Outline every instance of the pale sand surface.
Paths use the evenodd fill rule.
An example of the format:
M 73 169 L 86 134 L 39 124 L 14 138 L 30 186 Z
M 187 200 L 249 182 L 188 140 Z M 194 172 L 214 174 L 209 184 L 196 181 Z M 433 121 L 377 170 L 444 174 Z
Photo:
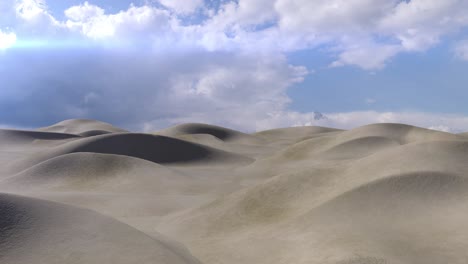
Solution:
M 0 263 L 76 263 L 259 264 L 468 264 L 468 136 L 435 131 L 402 124 L 373 124 L 346 131 L 321 127 L 296 127 L 271 130 L 250 134 L 205 124 L 184 124 L 147 134 L 129 132 L 106 123 L 90 120 L 68 120 L 33 131 L 0 130 Z

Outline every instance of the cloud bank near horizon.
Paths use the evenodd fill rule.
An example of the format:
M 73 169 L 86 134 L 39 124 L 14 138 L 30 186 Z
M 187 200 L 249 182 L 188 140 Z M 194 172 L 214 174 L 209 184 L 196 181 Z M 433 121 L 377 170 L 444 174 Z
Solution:
M 72 117 L 86 117 L 104 120 L 133 130 L 151 130 L 182 122 L 206 122 L 251 131 L 283 126 L 313 124 L 347 128 L 372 122 L 410 122 L 417 125 L 445 130 L 468 130 L 467 120 L 462 116 L 422 113 L 395 112 L 381 113 L 374 112 L 328 113 L 328 120 L 315 121 L 312 113 L 301 113 L 289 110 L 290 99 L 287 94 L 288 89 L 301 82 L 315 71 L 302 65 L 292 65 L 288 60 L 288 54 L 295 51 L 320 49 L 331 57 L 330 67 L 355 66 L 368 71 L 382 70 L 390 60 L 401 53 L 421 53 L 439 44 L 447 35 L 458 40 L 452 54 L 461 60 L 468 60 L 466 42 L 460 32 L 468 26 L 468 0 L 414 0 L 410 1 L 366 0 L 291 0 L 248 0 L 211 2 L 199 0 L 181 1 L 148 1 L 143 5 L 130 5 L 127 9 L 111 14 L 100 6 L 87 2 L 64 9 L 64 19 L 57 18 L 43 0 L 8 0 L 0 2 L 0 80 L 3 88 L 0 92 L 0 119 L 2 123 L 20 126 L 38 126 Z

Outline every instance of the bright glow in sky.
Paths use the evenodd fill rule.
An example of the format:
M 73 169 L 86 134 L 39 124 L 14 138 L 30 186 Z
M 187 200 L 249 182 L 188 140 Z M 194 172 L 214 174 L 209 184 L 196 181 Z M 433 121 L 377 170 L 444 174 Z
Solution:
M 307 124 L 348 128 L 374 122 L 403 122 L 421 126 L 453 131 L 468 130 L 468 110 L 466 106 L 468 75 L 468 0 L 348 0 L 170 0 L 118 0 L 114 1 L 94 0 L 1 0 L 0 8 L 0 124 L 23 127 L 43 126 L 69 118 L 94 118 L 135 130 L 152 130 L 182 122 L 207 122 L 249 131 L 275 127 Z M 324 112 L 328 119 L 315 120 L 314 111 Z
M 9 48 L 13 46 L 15 44 L 16 40 L 16 34 L 12 33 L 5 33 L 0 31 L 0 50 Z

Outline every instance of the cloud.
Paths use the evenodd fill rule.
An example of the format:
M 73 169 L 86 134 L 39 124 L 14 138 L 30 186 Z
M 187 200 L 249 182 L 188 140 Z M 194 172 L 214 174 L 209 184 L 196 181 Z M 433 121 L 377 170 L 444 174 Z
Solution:
M 198 9 L 202 7 L 204 3 L 203 0 L 158 0 L 161 4 L 177 13 L 184 15 L 193 13 L 194 12 Z
M 468 131 L 468 117 L 462 115 L 418 112 L 388 112 L 366 111 L 347 112 L 337 113 L 325 113 L 326 119 L 315 120 L 315 113 L 301 113 L 288 111 L 269 116 L 271 117 L 262 121 L 257 129 L 261 130 L 273 127 L 279 127 L 298 126 L 311 125 L 331 127 L 346 129 L 350 129 L 365 125 L 377 123 L 403 123 L 441 131 L 456 133 Z
M 25 46 L 35 41 L 36 43 L 50 41 L 50 37 L 63 38 L 67 35 L 67 31 L 63 29 L 60 22 L 53 16 L 50 13 L 44 0 L 2 0 L 0 4 L 0 31 L 7 32 L 14 32 L 16 36 L 15 46 Z
M 346 46 L 342 48 L 343 51 L 338 55 L 338 59 L 330 64 L 331 67 L 338 67 L 348 65 L 354 65 L 366 70 L 376 70 L 384 68 L 386 62 L 393 57 L 399 52 L 401 51 L 401 47 L 397 45 L 378 44 L 371 41 L 362 41 L 362 40 L 357 43 L 351 41 L 347 41 Z
M 182 106 L 178 109 L 172 110 L 171 117 L 165 119 L 162 124 L 160 119 L 151 120 L 145 123 L 146 129 L 154 130 L 168 124 L 174 124 L 188 122 L 203 122 L 224 125 L 248 131 L 256 130 L 258 122 L 269 117 L 272 112 L 281 112 L 285 111 L 290 100 L 286 93 L 287 89 L 295 83 L 300 82 L 309 73 L 304 67 L 288 65 L 284 57 L 271 58 L 261 55 L 257 57 L 224 55 L 218 54 L 222 58 L 216 62 L 208 64 L 203 67 L 187 73 L 178 74 L 171 77 L 165 104 L 168 108 L 172 105 Z
M 126 39 L 135 34 L 147 34 L 164 44 L 176 43 L 180 46 L 194 46 L 211 51 L 237 51 L 242 50 L 270 52 L 285 52 L 322 47 L 337 58 L 330 66 L 337 67 L 353 65 L 366 70 L 380 70 L 395 56 L 402 52 L 415 52 L 427 50 L 437 44 L 443 36 L 453 34 L 468 26 L 468 17 L 462 10 L 468 9 L 468 0 L 450 0 L 446 1 L 424 0 L 401 1 L 397 0 L 352 0 L 344 2 L 340 0 L 312 0 L 274 1 L 258 0 L 221 1 L 215 9 L 201 0 L 181 1 L 160 0 L 159 3 L 173 11 L 172 13 L 158 7 L 149 5 L 133 6 L 116 14 L 105 14 L 103 9 L 87 2 L 70 8 L 64 12 L 69 19 L 66 23 L 68 28 L 80 31 L 85 35 L 94 39 L 111 37 L 119 35 Z M 206 14 L 206 19 L 193 23 L 184 23 L 184 16 L 202 8 Z
M 338 66 L 355 65 L 367 70 L 382 69 L 391 58 L 402 52 L 417 52 L 424 51 L 438 44 L 441 37 L 454 34 L 468 26 L 468 14 L 464 11 L 468 10 L 468 0 L 449 0 L 445 1 L 431 0 L 414 0 L 408 1 L 390 0 L 352 0 L 348 1 L 334 0 L 287 0 L 277 0 L 275 6 L 279 18 L 278 22 L 280 31 L 296 34 L 308 35 L 309 45 L 314 46 L 316 41 L 326 41 L 338 55 L 339 59 L 331 65 Z
M 442 36 L 456 32 L 460 29 L 468 26 L 468 17 L 465 11 L 468 9 L 468 1 L 464 0 L 447 0 L 443 1 L 433 0 L 412 0 L 410 1 L 402 1 L 386 16 L 379 22 L 379 29 L 386 31 L 396 36 L 401 42 L 402 47 L 409 51 L 419 51 L 427 49 L 438 43 Z
M 196 43 L 211 50 L 230 49 L 237 47 L 244 49 L 255 49 L 259 39 L 263 48 L 287 51 L 316 47 L 325 44 L 341 58 L 335 65 L 356 65 L 367 69 L 372 68 L 379 69 L 392 57 L 399 53 L 425 50 L 437 44 L 442 36 L 453 34 L 468 26 L 468 16 L 465 11 L 468 7 L 468 0 L 449 0 L 445 1 L 427 0 L 402 1 L 398 0 L 352 0 L 348 1 L 334 0 L 290 0 L 255 0 L 221 1 L 216 8 L 201 0 L 182 1 L 178 0 L 159 0 L 160 4 L 175 12 L 171 15 L 166 10 L 150 5 L 134 6 L 115 14 L 106 14 L 103 9 L 88 2 L 70 8 L 64 12 L 70 20 L 66 23 L 69 28 L 81 30 L 83 34 L 93 38 L 114 36 L 117 29 L 141 32 L 145 35 L 154 31 L 158 34 L 171 32 L 177 35 L 178 40 L 184 40 L 192 44 Z M 61 24 L 49 13 L 44 0 L 20 0 L 16 2 L 16 15 L 26 20 L 49 20 L 49 24 Z M 193 12 L 202 8 L 207 15 L 206 19 L 193 23 L 182 23 L 185 14 Z M 376 50 L 384 52 L 381 58 L 374 62 L 361 59 L 374 56 Z
M 65 15 L 70 19 L 66 23 L 66 27 L 73 31 L 73 30 L 81 32 L 84 35 L 93 39 L 104 39 L 114 37 L 113 41 L 120 41 L 126 42 L 126 38 L 131 43 L 140 36 L 147 41 L 151 41 L 152 36 L 158 35 L 159 39 L 161 34 L 172 33 L 171 22 L 171 17 L 168 11 L 148 6 L 143 6 L 137 7 L 132 5 L 128 9 L 115 14 L 104 15 L 104 10 L 97 6 L 85 2 L 84 4 L 71 7 L 65 11 Z
M 267 22 L 271 22 L 277 18 L 277 14 L 274 7 L 274 1 L 264 0 L 253 0 L 249 1 L 243 1 L 233 2 L 235 1 L 228 2 L 222 6 L 222 8 L 218 11 L 217 15 L 212 18 L 212 21 L 219 24 L 227 26 L 232 25 L 239 26 L 245 29 L 253 29 L 257 25 L 261 25 Z
M 271 111 L 285 111 L 290 100 L 286 93 L 287 89 L 304 78 L 309 73 L 305 67 L 290 65 L 282 53 L 261 53 L 237 49 L 233 51 L 222 48 L 209 50 L 202 44 L 198 44 L 199 32 L 192 28 L 182 26 L 179 19 L 166 10 L 147 5 L 133 6 L 114 14 L 108 14 L 101 8 L 87 2 L 71 7 L 64 12 L 68 21 L 57 21 L 49 13 L 46 6 L 38 5 L 30 8 L 35 11 L 24 21 L 41 29 L 53 27 L 57 36 L 70 39 L 71 46 L 62 46 L 58 49 L 32 46 L 27 49 L 13 49 L 2 57 L 2 63 L 7 66 L 2 73 L 10 78 L 1 81 L 8 88 L 0 92 L 0 119 L 16 125 L 30 124 L 39 126 L 69 118 L 84 117 L 105 120 L 130 129 L 158 128 L 186 120 L 197 120 L 251 130 L 255 128 L 255 121 L 267 116 Z M 29 31 L 20 31 L 19 41 L 27 39 L 31 36 Z M 17 108 L 13 116 L 7 109 Z M 35 16 L 51 19 L 36 20 Z M 56 39 L 51 39 L 50 46 Z
M 83 4 L 75 6 L 73 6 L 64 11 L 64 12 L 66 16 L 67 17 L 73 21 L 88 21 L 97 17 L 100 17 L 104 15 L 105 11 L 101 8 L 95 5 L 88 4 L 90 3 L 86 1 Z
M 151 130 L 182 122 L 207 122 L 252 131 L 282 126 L 313 124 L 350 128 L 361 124 L 376 122 L 411 122 L 429 127 L 465 128 L 463 117 L 390 112 L 329 113 L 327 120 L 315 120 L 315 113 L 300 113 L 289 110 L 288 89 L 303 80 L 312 70 L 299 65 L 290 65 L 286 55 L 291 51 L 320 47 L 334 57 L 331 67 L 354 65 L 369 71 L 381 69 L 395 56 L 401 52 L 414 52 L 435 45 L 441 36 L 466 26 L 465 16 L 454 5 L 465 5 L 466 1 L 450 1 L 445 4 L 429 4 L 414 0 L 406 4 L 399 1 L 368 0 L 332 1 L 316 0 L 312 1 L 298 0 L 289 1 L 245 0 L 221 2 L 218 7 L 202 6 L 200 1 L 193 1 L 185 8 L 178 1 L 160 2 L 164 6 L 147 4 L 136 6 L 110 14 L 100 7 L 88 2 L 68 8 L 65 12 L 65 22 L 52 15 L 44 1 L 34 0 L 10 1 L 10 9 L 2 1 L 1 10 L 8 10 L 10 19 L 7 24 L 0 17 L 0 44 L 10 48 L 1 53 L 0 121 L 19 126 L 42 126 L 68 118 L 81 117 L 100 119 L 134 130 Z M 202 21 L 191 22 L 185 17 L 199 10 L 204 14 Z M 402 19 L 410 14 L 413 18 Z
M 314 34 L 342 34 L 352 32 L 367 32 L 371 31 L 375 24 L 393 8 L 398 1 L 394 0 L 350 0 L 346 1 L 338 0 L 277 0 L 275 6 L 279 14 L 279 23 L 281 27 L 286 30 L 298 32 L 308 32 Z
M 23 1 L 18 1 L 15 6 L 17 15 L 26 20 L 32 20 L 44 15 L 47 15 L 46 6 L 45 1 L 41 0 L 21 0 Z
M 158 52 L 141 52 L 137 49 L 124 51 L 103 50 L 97 47 L 70 53 L 66 51 L 36 51 L 13 50 L 2 57 L 2 62 L 10 66 L 2 70 L 2 75 L 10 77 L 1 81 L 7 88 L 0 92 L 0 119 L 13 125 L 27 126 L 41 126 L 69 118 L 83 117 L 104 120 L 134 130 L 141 130 L 145 127 L 156 129 L 180 122 L 193 121 L 212 123 L 248 130 L 255 130 L 257 121 L 265 118 L 273 111 L 285 111 L 290 100 L 286 93 L 287 89 L 296 82 L 300 82 L 308 71 L 303 67 L 289 65 L 283 56 L 270 56 L 216 52 L 193 52 L 181 54 L 166 54 Z M 14 115 L 9 109 L 15 109 Z
M 40 24 L 51 24 L 58 25 L 58 21 L 49 13 L 45 0 L 20 0 L 15 2 L 15 8 L 17 17 L 21 18 L 26 22 L 33 24 L 36 26 Z
M 7 33 L 3 32 L 0 29 L 0 50 L 3 50 L 12 47 L 16 42 L 16 34 L 12 32 Z
M 462 40 L 457 43 L 455 47 L 455 55 L 460 59 L 466 61 L 468 61 L 468 40 Z

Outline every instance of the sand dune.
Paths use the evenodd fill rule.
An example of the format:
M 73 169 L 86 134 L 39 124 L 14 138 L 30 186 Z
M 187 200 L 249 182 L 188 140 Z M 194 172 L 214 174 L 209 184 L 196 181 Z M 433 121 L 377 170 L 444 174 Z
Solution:
M 186 250 L 167 243 L 164 238 L 158 239 L 154 237 L 150 237 L 129 226 L 89 210 L 76 208 L 59 204 L 30 198 L 1 194 L 0 199 L 0 226 L 1 230 L 0 243 L 1 251 L 0 260 L 3 263 L 116 263 L 199 263 L 196 259 L 189 255 Z
M 249 135 L 238 131 L 237 131 L 217 126 L 205 124 L 194 123 L 185 124 L 177 125 L 173 127 L 157 132 L 157 134 L 166 135 L 174 137 L 182 135 L 193 134 L 204 134 L 211 135 L 223 141 L 233 140 L 245 137 L 246 138 L 253 137 Z
M 152 192 L 156 191 L 160 193 L 170 190 L 167 185 L 178 182 L 184 182 L 188 184 L 189 179 L 182 177 L 171 170 L 157 164 L 140 159 L 126 156 L 94 153 L 74 153 L 62 155 L 45 161 L 29 168 L 15 175 L 3 180 L 3 184 L 11 188 L 15 187 L 24 190 L 28 188 L 35 189 L 51 188 L 61 190 L 72 190 L 93 191 L 97 189 L 101 191 L 110 190 L 118 191 L 133 190 L 143 192 L 147 189 Z
M 73 134 L 79 134 L 86 133 L 92 131 L 103 131 L 113 133 L 128 132 L 126 130 L 112 126 L 113 125 L 103 122 L 94 120 L 84 119 L 69 119 L 71 120 L 66 120 L 47 127 L 39 128 L 38 131 L 51 132 L 57 132 Z
M 0 172 L 0 192 L 22 195 L 0 194 L 0 262 L 5 263 L 193 263 L 218 264 L 250 263 L 267 264 L 284 263 L 333 264 L 412 264 L 468 263 L 468 162 L 468 138 L 463 134 L 452 134 L 401 124 L 373 124 L 346 131 L 321 127 L 299 127 L 275 129 L 251 134 L 204 124 L 182 124 L 152 134 L 130 133 L 105 123 L 91 120 L 68 120 L 37 131 L 18 131 L 4 130 L 0 132 L 1 158 L 5 165 Z
M 59 140 L 75 138 L 79 138 L 81 136 L 77 135 L 64 133 L 48 132 L 32 131 L 14 130 L 0 129 L 0 139 L 3 144 L 14 143 L 30 143 L 35 140 Z
M 163 135 L 180 139 L 213 147 L 227 151 L 236 153 L 250 157 L 256 157 L 261 156 L 272 150 L 266 143 L 267 143 L 266 139 L 262 136 L 252 135 L 229 129 L 211 125 L 194 123 L 182 124 L 159 131 L 154 134 L 159 135 Z
M 30 166 L 58 156 L 73 153 L 81 153 L 85 152 L 106 154 L 123 155 L 142 159 L 157 163 L 165 164 L 174 163 L 190 163 L 203 161 L 206 162 L 232 162 L 249 163 L 250 159 L 246 157 L 216 149 L 206 146 L 177 139 L 163 136 L 157 136 L 146 134 L 121 133 L 109 134 L 90 137 L 66 143 L 39 154 L 25 161 L 25 166 Z
M 30 192 L 59 192 L 65 194 L 71 192 L 91 193 L 94 195 L 103 193 L 114 194 L 148 196 L 163 196 L 180 195 L 195 196 L 200 195 L 205 196 L 214 191 L 206 191 L 210 188 L 218 188 L 224 184 L 222 179 L 211 179 L 205 176 L 195 177 L 178 169 L 174 169 L 141 159 L 126 156 L 94 153 L 72 153 L 59 156 L 45 161 L 0 181 L 0 190 Z M 121 204 L 121 210 L 125 207 Z M 205 182 L 209 180 L 210 184 Z
M 83 137 L 88 137 L 100 135 L 109 134 L 113 132 L 102 130 L 88 130 L 90 131 L 86 131 L 78 134 Z
M 348 141 L 353 139 L 372 136 L 376 136 L 383 137 L 395 140 L 401 144 L 405 144 L 415 142 L 437 140 L 454 140 L 459 139 L 457 135 L 439 131 L 416 127 L 408 125 L 402 124 L 397 124 L 385 123 L 383 124 L 375 124 L 364 126 L 347 131 L 340 134 L 337 138 L 338 141 Z
M 262 131 L 254 134 L 265 137 L 271 140 L 276 140 L 274 141 L 282 140 L 286 139 L 295 141 L 299 141 L 318 135 L 325 133 L 336 132 L 341 132 L 342 130 L 331 128 L 322 127 L 314 126 L 307 126 L 303 127 L 298 127 L 282 128 Z

